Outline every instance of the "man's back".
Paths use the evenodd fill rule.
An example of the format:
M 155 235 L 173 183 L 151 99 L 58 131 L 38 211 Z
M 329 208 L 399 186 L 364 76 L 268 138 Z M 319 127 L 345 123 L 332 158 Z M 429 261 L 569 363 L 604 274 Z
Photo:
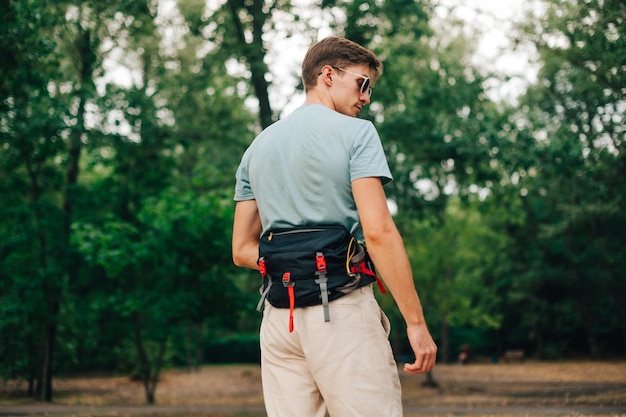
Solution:
M 340 114 L 320 105 L 313 104 L 302 106 L 284 119 L 267 128 L 253 143 L 243 157 L 238 182 L 245 185 L 236 190 L 235 199 L 256 198 L 264 231 L 301 225 L 318 224 L 341 224 L 354 233 L 360 234 L 357 210 L 352 197 L 351 180 L 369 176 L 381 177 L 385 183 L 391 177 L 378 135 L 370 122 Z

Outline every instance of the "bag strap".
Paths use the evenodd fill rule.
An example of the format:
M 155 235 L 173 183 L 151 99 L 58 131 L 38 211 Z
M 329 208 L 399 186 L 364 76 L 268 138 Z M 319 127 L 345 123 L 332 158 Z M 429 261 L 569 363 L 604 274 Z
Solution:
M 375 279 L 379 289 L 382 294 L 387 294 L 387 292 L 382 281 L 375 271 L 374 265 L 372 263 L 366 248 L 361 243 L 356 243 L 356 246 L 347 258 L 346 262 L 349 266 L 349 272 L 352 274 L 362 274 L 367 275 Z
M 293 314 L 295 306 L 295 293 L 294 289 L 295 283 L 291 279 L 291 272 L 285 272 L 282 278 L 283 286 L 287 288 L 289 297 L 289 310 L 290 308 L 289 317 L 289 332 L 292 333 L 294 329 L 294 318 Z
M 320 286 L 320 295 L 322 302 L 325 323 L 330 321 L 329 301 L 328 296 L 329 293 L 327 283 L 328 281 L 326 260 L 323 252 L 316 252 L 316 276 L 318 277 L 314 282 Z M 289 299 L 289 333 L 293 332 L 294 328 L 294 318 L 293 314 L 295 306 L 295 282 L 291 281 L 291 272 L 285 272 L 282 278 L 283 287 L 287 288 Z M 256 309 L 260 312 L 263 308 L 264 302 L 270 290 L 273 281 L 267 271 L 264 257 L 260 257 L 258 261 L 259 269 L 263 280 L 267 280 L 267 286 L 262 293 Z
M 264 291 L 261 292 L 261 296 L 256 308 L 257 312 L 262 312 L 265 300 L 269 292 L 272 285 L 272 281 L 271 276 L 268 280 L 268 284 Z M 260 257 L 258 261 L 259 268 L 261 275 L 263 281 L 265 281 L 268 276 L 264 257 Z
M 326 266 L 326 262 L 323 252 L 316 252 L 316 271 L 315 273 L 318 277 L 314 282 L 318 284 L 320 288 L 322 302 L 324 315 L 324 321 L 329 323 L 330 319 L 328 293 L 327 281 L 328 282 Z

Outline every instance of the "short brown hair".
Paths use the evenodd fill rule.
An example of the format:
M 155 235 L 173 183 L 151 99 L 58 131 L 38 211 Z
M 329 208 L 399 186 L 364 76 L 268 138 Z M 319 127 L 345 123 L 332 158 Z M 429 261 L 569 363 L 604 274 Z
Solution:
M 354 42 L 347 39 L 334 36 L 330 36 L 321 40 L 310 47 L 305 56 L 302 65 L 302 79 L 306 92 L 316 85 L 318 75 L 324 65 L 329 65 L 335 67 L 343 67 L 353 65 L 366 64 L 370 67 L 372 81 L 376 81 L 381 74 L 383 65 L 374 53 Z

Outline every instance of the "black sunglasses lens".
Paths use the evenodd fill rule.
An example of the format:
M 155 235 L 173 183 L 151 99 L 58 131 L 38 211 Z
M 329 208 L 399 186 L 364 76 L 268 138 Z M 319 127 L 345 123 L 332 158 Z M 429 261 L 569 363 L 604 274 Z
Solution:
M 365 94 L 369 89 L 370 81 L 369 77 L 365 77 L 364 79 L 363 77 L 363 82 L 361 83 L 360 90 L 361 94 Z

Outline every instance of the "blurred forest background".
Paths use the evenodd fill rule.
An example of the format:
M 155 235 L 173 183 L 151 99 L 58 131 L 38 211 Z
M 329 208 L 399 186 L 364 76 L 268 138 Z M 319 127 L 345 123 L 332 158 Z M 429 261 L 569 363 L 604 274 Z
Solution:
M 377 52 L 386 67 L 365 114 L 379 129 L 395 179 L 386 189 L 413 265 L 416 283 L 443 362 L 455 361 L 462 343 L 470 345 L 477 357 L 490 358 L 514 348 L 538 359 L 623 357 L 626 350 L 626 3 L 622 0 L 535 0 L 527 4 L 506 35 L 511 48 L 500 53 L 528 58 L 516 76 L 502 74 L 476 60 L 478 33 L 454 12 L 454 5 L 431 0 L 351 1 L 227 0 L 8 0 L 0 2 L 0 375 L 5 379 L 22 379 L 35 399 L 53 400 L 52 377 L 96 370 L 113 370 L 141 378 L 150 403 L 162 368 L 174 366 L 193 368 L 206 363 L 258 361 L 258 274 L 233 267 L 230 252 L 234 173 L 244 149 L 259 131 L 283 115 L 290 97 L 302 95 L 298 67 L 276 59 L 295 38 L 299 57 L 318 38 L 331 33 L 348 37 Z M 390 297 L 379 297 L 394 325 L 391 342 L 399 358 L 407 354 L 403 324 Z M 520 94 L 503 94 L 501 87 L 522 80 Z

